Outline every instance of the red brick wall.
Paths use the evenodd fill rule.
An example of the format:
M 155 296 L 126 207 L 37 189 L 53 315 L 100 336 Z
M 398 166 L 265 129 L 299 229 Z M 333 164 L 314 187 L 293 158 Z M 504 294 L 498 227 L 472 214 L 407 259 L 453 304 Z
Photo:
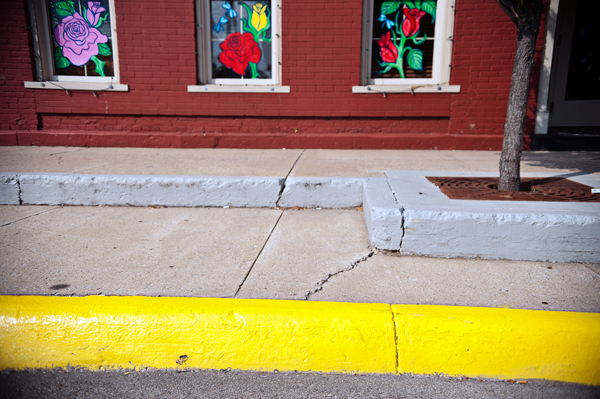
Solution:
M 360 83 L 362 1 L 284 0 L 282 14 L 282 83 L 291 87 L 290 94 L 187 93 L 187 85 L 196 84 L 194 0 L 147 1 L 119 0 L 116 4 L 118 42 L 121 82 L 129 85 L 130 92 L 72 92 L 22 89 L 22 81 L 31 79 L 33 74 L 28 48 L 25 12 L 21 3 L 14 5 L 16 17 L 0 27 L 12 50 L 1 49 L 3 73 L 11 69 L 10 88 L 1 98 L 3 109 L 11 110 L 0 117 L 1 129 L 36 129 L 39 121 L 41 131 L 19 136 L 21 144 L 122 145 L 160 146 L 301 147 L 350 148 L 447 148 L 498 149 L 501 143 L 516 40 L 516 28 L 494 1 L 457 0 L 451 82 L 462 87 L 461 93 L 419 94 L 352 94 L 351 87 Z M 21 116 L 21 126 L 13 126 L 17 114 Z M 538 74 L 531 92 L 534 100 Z M 539 41 L 541 51 L 543 31 Z M 535 112 L 535 100 L 530 105 Z
M 31 80 L 34 73 L 31 62 L 29 31 L 29 25 L 23 1 L 18 1 L 1 0 L 0 25 L 0 130 L 11 131 L 37 129 L 38 121 L 35 106 L 35 93 L 24 88 L 23 82 Z

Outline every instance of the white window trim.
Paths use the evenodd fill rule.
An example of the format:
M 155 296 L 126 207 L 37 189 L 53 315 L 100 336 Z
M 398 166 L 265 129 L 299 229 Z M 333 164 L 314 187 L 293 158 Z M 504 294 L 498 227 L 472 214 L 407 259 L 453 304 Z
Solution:
M 361 64 L 361 86 L 352 86 L 352 92 L 364 94 L 377 93 L 460 93 L 460 85 L 449 85 L 454 25 L 455 0 L 438 0 L 438 10 L 443 6 L 444 16 L 438 14 L 435 33 L 436 41 L 434 45 L 434 60 L 432 78 L 428 79 L 371 79 L 370 75 L 372 47 L 372 25 L 376 21 L 371 21 L 373 14 L 373 0 L 364 0 L 363 5 L 363 36 Z
M 110 8 L 112 51 L 115 77 L 98 77 L 60 76 L 54 74 L 52 35 L 50 31 L 48 10 L 46 2 L 37 0 L 27 0 L 30 16 L 30 21 L 32 32 L 37 81 L 24 83 L 25 88 L 38 89 L 74 90 L 97 91 L 128 91 L 128 85 L 120 83 L 120 79 L 116 22 L 114 0 L 109 0 Z
M 198 63 L 198 80 L 206 84 L 191 85 L 187 87 L 188 92 L 202 93 L 219 92 L 271 93 L 290 93 L 290 86 L 281 86 L 281 0 L 271 0 L 272 61 L 272 79 L 217 79 L 211 82 L 210 75 L 212 70 L 211 47 L 211 29 L 209 1 L 205 0 L 196 0 L 197 41 Z

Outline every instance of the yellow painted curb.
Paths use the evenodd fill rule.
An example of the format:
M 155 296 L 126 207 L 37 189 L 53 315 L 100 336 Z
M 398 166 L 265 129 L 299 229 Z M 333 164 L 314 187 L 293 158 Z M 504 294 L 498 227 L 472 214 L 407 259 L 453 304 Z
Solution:
M 395 373 L 396 361 L 393 322 L 389 305 L 329 303 L 290 301 L 192 298 L 122 297 L 68 297 L 0 296 L 0 369 L 15 369 L 78 366 L 92 369 L 121 367 L 126 368 L 140 367 L 173 368 L 184 367 L 218 369 L 227 368 L 258 370 Z
M 501 379 L 519 379 L 534 378 L 600 385 L 600 314 L 509 309 L 416 305 L 393 305 L 398 341 L 398 369 L 399 373 L 460 375 Z
M 600 314 L 443 306 L 366 304 L 235 299 L 128 297 L 70 297 L 0 296 L 0 369 L 15 369 L 77 366 L 91 369 L 106 368 L 226 368 L 260 370 L 383 373 L 443 374 L 493 378 L 539 378 L 600 385 Z

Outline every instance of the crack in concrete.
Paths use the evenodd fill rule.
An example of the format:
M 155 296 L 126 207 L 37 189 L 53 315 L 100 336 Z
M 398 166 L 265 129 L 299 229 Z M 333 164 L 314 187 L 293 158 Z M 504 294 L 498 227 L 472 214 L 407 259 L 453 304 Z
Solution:
M 18 174 L 16 177 L 15 177 L 18 189 L 18 199 L 19 205 L 23 205 L 23 202 L 21 197 L 22 193 L 20 181 Z
M 60 152 L 55 153 L 51 153 L 50 156 L 53 156 L 68 153 L 72 153 L 79 152 L 87 149 L 85 148 L 79 148 L 81 149 L 73 150 L 67 150 Z
M 286 183 L 289 176 L 302 156 L 306 150 L 304 148 L 292 165 L 285 178 L 281 179 L 280 182 L 281 187 L 279 192 L 278 194 L 278 198 L 275 205 L 277 207 L 279 207 L 279 203 L 281 199 L 283 193 L 286 187 Z
M 387 183 L 396 202 L 400 208 L 401 216 L 401 226 L 402 233 L 399 244 L 399 247 L 397 251 L 401 252 L 404 239 L 406 231 L 405 224 L 405 210 L 403 206 L 399 202 L 395 192 L 390 184 L 389 179 L 390 178 L 386 178 L 386 183 Z
M 370 253 L 354 262 L 345 268 L 341 270 L 331 273 L 325 278 L 317 283 L 317 288 L 306 293 L 305 296 L 305 300 L 309 300 L 310 296 L 314 294 L 323 290 L 325 284 L 332 278 L 342 273 L 347 272 L 352 270 L 359 264 L 364 261 L 373 256 L 375 252 L 371 251 Z
M 285 211 L 286 210 L 282 210 L 278 218 L 268 236 L 260 250 L 258 254 L 254 260 L 248 271 L 244 277 L 238 288 L 233 296 L 234 298 L 237 297 L 237 296 L 248 277 L 251 272 L 257 261 L 260 257 L 263 251 L 270 239 L 279 222 Z

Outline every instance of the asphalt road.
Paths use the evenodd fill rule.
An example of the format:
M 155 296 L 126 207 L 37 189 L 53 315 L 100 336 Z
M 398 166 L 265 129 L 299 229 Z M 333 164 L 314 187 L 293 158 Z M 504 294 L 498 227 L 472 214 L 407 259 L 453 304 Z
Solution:
M 37 399 L 48 398 L 126 398 L 130 399 L 171 398 L 328 398 L 479 398 L 600 398 L 600 387 L 595 387 L 547 381 L 529 381 L 521 384 L 495 380 L 462 379 L 436 376 L 311 374 L 307 373 L 267 373 L 235 371 L 217 371 L 195 370 L 182 372 L 153 370 L 132 372 L 120 371 L 95 372 L 76 370 L 45 370 L 41 371 L 5 372 L 0 373 L 0 398 L 33 398 Z

